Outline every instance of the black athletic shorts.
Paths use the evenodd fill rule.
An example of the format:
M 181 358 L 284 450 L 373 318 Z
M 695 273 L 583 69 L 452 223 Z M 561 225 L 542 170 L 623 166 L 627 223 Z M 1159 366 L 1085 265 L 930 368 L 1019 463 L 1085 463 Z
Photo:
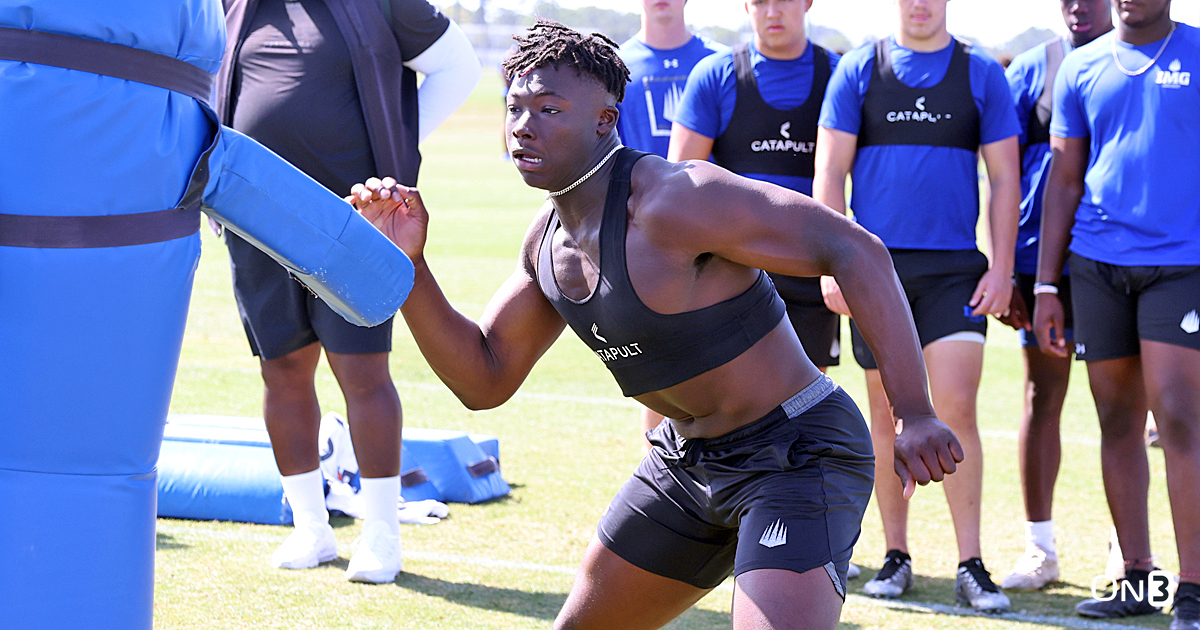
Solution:
M 1074 341 L 1073 320 L 1073 310 L 1072 306 L 1070 276 L 1063 275 L 1057 285 L 1059 289 L 1058 296 L 1064 310 L 1064 338 L 1069 342 Z M 1034 275 L 1019 273 L 1014 274 L 1015 290 L 1019 291 L 1029 311 L 1027 316 L 1032 320 L 1036 296 L 1032 293 L 1036 278 Z M 1039 348 L 1036 334 L 1032 331 L 1027 331 L 1021 328 L 1018 332 L 1021 346 L 1025 348 Z
M 820 278 L 796 277 L 768 274 L 785 304 L 787 314 L 810 360 L 819 367 L 826 367 L 838 365 L 840 356 L 840 317 L 826 307 L 820 288 Z
M 1200 266 L 1118 266 L 1094 261 L 1072 253 L 1069 262 L 1074 285 L 1075 349 L 1078 360 L 1094 361 L 1121 358 L 1140 354 L 1140 340 L 1150 340 L 1200 350 Z
M 891 254 L 896 272 L 905 291 L 922 347 L 949 335 L 962 332 L 977 332 L 986 336 L 987 320 L 985 315 L 973 315 L 969 302 L 982 276 L 989 269 L 986 255 L 976 250 L 919 250 L 891 249 Z M 852 320 L 851 325 L 852 348 L 856 360 L 863 369 L 879 369 L 875 358 Z
M 784 569 L 799 572 L 824 567 L 838 592 L 844 599 L 846 572 L 873 487 L 874 459 L 868 425 L 851 398 L 825 375 L 759 420 L 717 438 L 688 440 L 677 436 L 669 419 L 646 434 L 653 447 L 602 516 L 597 532 L 602 544 L 622 558 L 647 571 L 706 589 L 715 587 L 730 575 L 763 568 Z
M 244 328 L 253 354 L 265 360 L 276 359 L 320 340 L 327 352 L 350 354 L 389 352 L 391 348 L 392 319 L 373 327 L 363 327 L 350 323 L 331 309 L 276 261 L 227 229 L 226 242 L 230 252 L 234 291 Z

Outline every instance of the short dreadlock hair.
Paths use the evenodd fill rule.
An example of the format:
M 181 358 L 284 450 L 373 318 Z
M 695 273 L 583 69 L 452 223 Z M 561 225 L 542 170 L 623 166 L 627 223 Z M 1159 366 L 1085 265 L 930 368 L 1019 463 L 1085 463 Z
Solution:
M 618 44 L 608 37 L 600 33 L 584 35 L 553 20 L 540 18 L 528 30 L 526 35 L 514 35 L 513 39 L 517 42 L 517 49 L 504 60 L 502 67 L 509 80 L 536 68 L 551 65 L 556 69 L 563 65 L 572 67 L 581 74 L 586 73 L 597 79 L 618 102 L 623 100 L 630 74 L 627 67 L 617 54 Z

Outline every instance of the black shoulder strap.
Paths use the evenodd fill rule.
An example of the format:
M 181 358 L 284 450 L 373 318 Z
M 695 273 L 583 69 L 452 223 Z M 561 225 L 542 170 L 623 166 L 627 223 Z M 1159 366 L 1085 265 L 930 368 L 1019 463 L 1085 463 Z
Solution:
M 632 171 L 637 161 L 650 154 L 625 147 L 617 154 L 606 196 L 601 228 L 601 258 L 602 274 L 615 272 L 624 276 L 625 258 L 625 240 L 627 228 L 626 216 Z M 609 266 L 606 270 L 605 265 L 617 264 L 616 268 Z
M 0 59 L 59 67 L 133 81 L 174 91 L 208 104 L 213 84 L 213 76 L 205 70 L 179 59 L 126 46 L 79 37 L 22 29 L 0 27 Z
M 739 88 L 757 90 L 757 83 L 753 71 L 753 66 L 749 51 L 749 44 L 743 42 L 735 46 L 732 51 L 732 55 L 736 80 Z
M 1037 102 L 1039 109 L 1045 108 L 1048 112 L 1052 110 L 1053 100 L 1052 92 L 1056 76 L 1060 65 L 1064 58 L 1063 39 L 1059 37 L 1046 43 L 1045 49 L 1047 69 L 1045 81 Z

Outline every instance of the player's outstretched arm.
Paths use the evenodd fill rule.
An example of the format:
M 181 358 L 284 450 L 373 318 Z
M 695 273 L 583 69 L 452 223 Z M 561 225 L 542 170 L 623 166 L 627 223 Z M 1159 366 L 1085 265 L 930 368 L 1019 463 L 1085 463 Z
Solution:
M 1052 157 L 1043 200 L 1037 279 L 1038 283 L 1055 284 L 1059 282 L 1065 262 L 1076 211 L 1084 192 L 1084 180 L 1089 150 L 1087 137 L 1066 138 L 1051 136 Z M 1035 299 L 1033 320 L 1039 346 L 1045 353 L 1061 357 L 1068 356 L 1064 332 L 1064 310 L 1056 293 L 1039 293 Z M 1051 341 L 1051 329 L 1057 334 Z
M 692 248 L 697 254 L 711 252 L 733 262 L 790 276 L 832 276 L 838 283 L 862 334 L 878 360 L 881 376 L 901 432 L 896 441 L 896 469 L 910 497 L 916 483 L 939 481 L 955 470 L 964 453 L 956 437 L 936 416 L 929 398 L 922 353 L 907 302 L 883 242 L 842 215 L 801 194 L 772 185 L 742 178 L 707 163 L 689 162 L 670 178 L 669 191 L 672 232 L 677 246 Z
M 428 267 L 423 255 L 429 217 L 417 190 L 397 185 L 390 178 L 356 185 L 348 199 L 382 232 L 409 256 L 415 267 L 414 286 L 401 310 L 419 348 L 435 373 L 469 409 L 485 409 L 497 406 L 512 396 L 536 362 L 560 334 L 565 324 L 541 293 L 534 279 L 531 254 L 540 236 L 545 217 L 535 222 L 527 235 L 518 267 L 492 298 L 478 323 L 457 312 L 445 297 Z

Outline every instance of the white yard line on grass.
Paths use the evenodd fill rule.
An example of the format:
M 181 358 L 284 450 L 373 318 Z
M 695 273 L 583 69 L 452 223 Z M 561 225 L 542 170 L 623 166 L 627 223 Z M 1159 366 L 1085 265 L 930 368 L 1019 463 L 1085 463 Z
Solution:
M 851 593 L 847 597 L 847 603 L 915 612 L 923 612 L 966 617 L 977 617 L 1067 628 L 1075 630 L 1146 630 L 1142 627 L 1070 617 L 1063 617 L 1013 612 L 1002 614 L 982 614 L 966 608 L 938 603 L 877 599 Z M 566 575 L 574 575 L 578 567 L 570 565 L 557 565 L 503 560 L 443 553 L 404 550 L 405 559 L 428 562 Z M 224 530 L 201 526 L 182 527 L 158 522 L 158 532 L 173 535 L 197 535 L 223 540 L 234 540 L 250 542 L 280 542 L 286 537 L 288 529 L 276 533 L 258 532 L 254 533 Z M 728 580 L 714 590 L 724 592 L 733 592 L 732 580 Z

